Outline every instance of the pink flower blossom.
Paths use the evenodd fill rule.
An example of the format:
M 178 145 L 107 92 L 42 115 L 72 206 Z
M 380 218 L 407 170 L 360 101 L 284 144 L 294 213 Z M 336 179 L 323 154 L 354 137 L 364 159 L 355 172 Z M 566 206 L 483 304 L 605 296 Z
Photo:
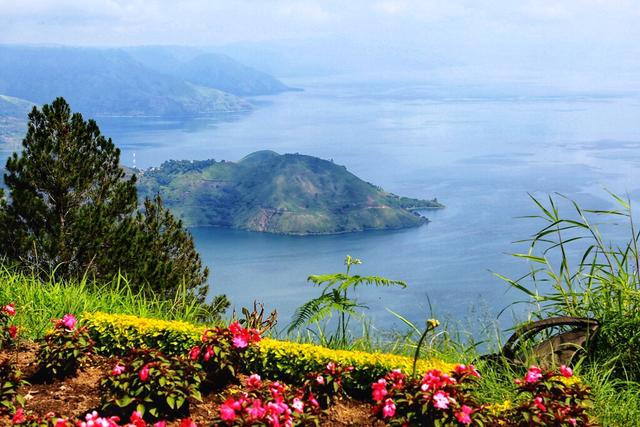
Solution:
M 336 365 L 334 362 L 330 362 L 326 365 L 326 369 L 328 373 L 332 374 L 332 375 L 336 373 Z
M 292 406 L 295 411 L 299 413 L 303 413 L 304 409 L 304 402 L 300 399 L 296 397 L 293 400 Z
M 433 396 L 433 406 L 439 409 L 447 409 L 449 405 L 450 402 L 447 393 L 442 391 L 437 391 Z
M 230 400 L 234 400 L 230 398 L 224 403 L 220 406 L 220 418 L 224 421 L 234 421 L 236 418 L 236 413 L 231 404 L 232 403 L 228 401 Z
M 8 332 L 11 339 L 16 339 L 18 330 L 16 326 L 15 325 L 11 325 L 8 329 Z
M 196 346 L 192 347 L 189 353 L 189 356 L 191 360 L 197 360 L 197 359 L 200 354 L 201 350 L 199 346 Z
M 314 407 L 319 407 L 319 403 L 315 397 L 312 393 L 309 393 L 308 400 L 309 404 Z
M 541 369 L 534 365 L 532 365 L 525 376 L 525 381 L 528 383 L 535 383 L 542 378 L 542 376 Z
M 470 415 L 471 415 L 473 411 L 472 408 L 466 405 L 463 405 L 460 411 L 455 413 L 455 416 L 458 421 L 459 422 L 465 425 L 469 425 L 471 423 L 471 419 Z
M 146 365 L 144 365 L 142 369 L 139 372 L 139 377 L 141 381 L 146 382 L 148 379 L 150 371 L 150 368 L 148 364 Z
M 120 375 L 121 374 L 126 370 L 125 366 L 118 363 L 114 367 L 111 371 L 111 375 L 116 376 Z
M 130 427 L 146 427 L 146 423 L 143 419 L 142 417 L 142 413 L 138 411 L 133 411 L 133 412 L 130 418 Z
M 385 403 L 382 409 L 382 413 L 383 417 L 388 418 L 393 417 L 395 414 L 396 410 L 396 406 L 393 401 L 393 400 L 389 398 L 385 400 Z
M 316 382 L 320 385 L 324 385 L 325 383 L 324 377 L 322 375 L 318 375 L 316 378 Z
M 243 329 L 239 322 L 234 322 L 230 324 L 228 328 L 230 332 L 234 335 L 236 335 L 242 332 Z
M 70 425 L 68 419 L 64 418 L 58 418 L 54 427 L 67 427 Z
M 197 427 L 197 424 L 189 418 L 185 418 L 187 419 L 183 419 L 180 424 L 179 427 Z
M 241 335 L 236 335 L 232 338 L 232 342 L 235 347 L 241 349 L 248 347 L 249 342 L 248 338 L 243 334 L 239 334 Z
M 569 418 L 568 421 L 571 425 L 575 426 L 577 425 L 577 421 L 576 418 Z
M 573 372 L 571 368 L 566 366 L 567 365 L 561 365 L 560 368 L 560 372 L 562 375 L 563 376 L 568 378 L 573 376 Z
M 65 314 L 63 318 L 61 320 L 61 324 L 65 326 L 68 330 L 74 330 L 76 326 L 77 322 L 77 321 L 76 317 L 71 314 Z
M 213 347 L 211 346 L 207 346 L 203 358 L 205 361 L 209 361 L 211 357 L 215 355 L 215 351 Z
M 542 397 L 541 396 L 537 396 L 536 398 L 535 396 L 534 402 L 535 406 L 541 411 L 546 411 L 546 408 L 543 403 L 544 401 Z
M 388 374 L 388 378 L 392 383 L 392 387 L 395 389 L 400 389 L 404 387 L 406 379 L 406 376 L 402 373 L 400 369 L 394 369 Z
M 373 399 L 377 402 L 382 401 L 384 397 L 388 394 L 386 388 L 387 383 L 385 379 L 379 379 L 377 382 L 372 384 L 372 390 L 373 388 L 372 395 Z
M 166 427 L 166 422 L 164 419 L 153 424 L 153 427 Z
M 247 386 L 252 389 L 257 389 L 261 387 L 262 383 L 260 375 L 256 374 L 252 374 L 247 380 Z
M 23 408 L 18 408 L 12 418 L 12 422 L 15 426 L 15 424 L 20 424 L 26 421 L 26 417 L 25 417 Z
M 15 316 L 16 312 L 14 304 L 15 303 L 11 303 L 6 305 L 2 308 L 2 312 L 3 312 L 10 316 Z
M 246 411 L 249 417 L 249 419 L 253 421 L 261 419 L 266 415 L 267 409 L 262 405 L 262 401 L 259 399 L 254 399 L 251 405 L 246 408 Z

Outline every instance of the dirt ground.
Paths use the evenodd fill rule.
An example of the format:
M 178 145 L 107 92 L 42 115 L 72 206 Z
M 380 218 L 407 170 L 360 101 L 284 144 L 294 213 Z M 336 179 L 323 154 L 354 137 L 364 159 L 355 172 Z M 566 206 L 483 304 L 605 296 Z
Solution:
M 0 361 L 9 358 L 14 360 L 26 379 L 30 384 L 20 388 L 19 393 L 25 397 L 26 401 L 24 410 L 43 415 L 51 411 L 61 415 L 82 417 L 86 413 L 100 408 L 100 396 L 99 383 L 103 376 L 110 371 L 112 363 L 108 359 L 98 356 L 93 356 L 89 364 L 79 371 L 76 376 L 51 383 L 45 383 L 34 377 L 37 369 L 36 358 L 37 344 L 23 341 L 17 349 L 9 352 L 0 350 Z M 381 426 L 385 424 L 377 424 L 371 416 L 371 405 L 347 399 L 343 399 L 337 402 L 329 409 L 327 414 L 322 418 L 321 425 L 341 427 L 352 426 Z M 211 426 L 212 414 L 216 414 L 218 410 L 218 403 L 222 400 L 218 392 L 203 396 L 203 402 L 195 402 L 190 404 L 190 417 L 200 426 Z M 178 421 L 168 422 L 171 427 L 179 425 Z

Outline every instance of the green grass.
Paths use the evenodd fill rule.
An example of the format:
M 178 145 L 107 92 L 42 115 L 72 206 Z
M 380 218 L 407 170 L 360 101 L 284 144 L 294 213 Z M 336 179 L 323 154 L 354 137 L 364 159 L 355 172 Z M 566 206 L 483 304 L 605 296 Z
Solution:
M 185 292 L 179 293 L 174 300 L 164 300 L 146 295 L 140 291 L 133 291 L 124 278 L 118 276 L 112 282 L 96 286 L 87 280 L 77 281 L 48 280 L 43 282 L 36 276 L 20 272 L 5 266 L 0 266 L 0 303 L 5 304 L 14 302 L 18 311 L 16 321 L 21 327 L 22 337 L 33 338 L 41 337 L 51 325 L 51 320 L 59 318 L 68 313 L 78 315 L 84 312 L 94 312 L 99 311 L 113 313 L 128 314 L 167 320 L 182 320 L 196 323 L 203 316 L 202 307 L 187 298 Z

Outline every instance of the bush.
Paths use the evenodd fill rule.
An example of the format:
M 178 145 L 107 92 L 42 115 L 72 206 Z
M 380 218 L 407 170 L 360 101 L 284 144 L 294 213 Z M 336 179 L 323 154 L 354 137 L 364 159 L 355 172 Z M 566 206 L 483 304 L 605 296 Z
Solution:
M 344 386 L 347 392 L 357 397 L 366 397 L 370 389 L 370 384 L 393 369 L 399 368 L 404 372 L 410 372 L 413 364 L 412 358 L 390 354 L 343 350 L 335 350 L 312 344 L 302 344 L 265 338 L 261 341 L 258 352 L 254 354 L 249 366 L 249 370 L 260 373 L 266 377 L 275 378 L 280 378 L 284 381 L 294 384 L 302 384 L 309 373 L 322 371 L 328 363 L 333 362 L 343 366 L 353 366 L 353 370 L 345 381 Z M 450 372 L 456 365 L 436 359 L 418 360 L 416 368 L 419 372 L 424 372 L 430 369 L 439 369 L 444 372 Z
M 200 344 L 193 346 L 189 353 L 191 360 L 196 361 L 204 368 L 208 382 L 215 387 L 220 387 L 225 385 L 235 377 L 241 367 L 245 366 L 243 355 L 261 340 L 259 332 L 254 329 L 242 328 L 238 322 L 234 322 L 227 328 L 218 328 L 208 329 L 203 333 Z
M 275 426 L 310 425 L 317 426 L 319 422 L 318 418 L 321 412 L 320 406 L 313 394 L 307 393 L 303 389 L 295 390 L 280 382 L 261 381 L 260 376 L 254 374 L 249 377 L 244 388 L 233 390 L 224 396 L 224 402 L 220 405 L 218 413 L 214 420 L 214 425 L 240 426 L 261 425 Z
M 0 415 L 8 414 L 15 410 L 15 404 L 24 405 L 24 397 L 18 394 L 18 388 L 26 383 L 22 378 L 21 372 L 7 359 L 0 362 Z
M 536 366 L 531 366 L 522 380 L 515 380 L 518 387 L 518 393 L 524 398 L 518 406 L 499 417 L 499 421 L 505 425 L 520 427 L 533 426 L 587 426 L 592 425 L 587 414 L 587 410 L 590 406 L 589 396 L 590 390 L 573 377 L 571 369 L 562 365 L 558 371 L 550 371 L 544 372 Z
M 93 349 L 94 343 L 89 334 L 88 330 L 85 326 L 77 328 L 77 320 L 73 315 L 68 314 L 54 322 L 54 329 L 45 335 L 44 342 L 40 347 L 38 351 L 37 358 L 39 365 L 39 372 L 45 379 L 58 378 L 63 378 L 76 373 L 77 369 L 86 363 Z
M 118 355 L 123 356 L 129 353 L 133 348 L 162 348 L 164 355 L 185 355 L 202 336 L 203 327 L 180 321 L 168 321 L 127 315 L 99 313 L 85 313 L 82 318 L 96 344 L 96 351 L 100 354 L 108 356 Z
M 457 365 L 451 375 L 442 372 L 436 369 L 430 370 L 421 378 L 409 378 L 399 370 L 393 370 L 384 377 L 372 384 L 372 397 L 375 402 L 374 415 L 392 426 L 417 425 L 471 425 L 485 425 L 486 418 L 484 413 L 485 407 L 477 404 L 471 395 L 470 391 L 479 375 L 473 366 Z
M 102 408 L 108 412 L 120 415 L 128 414 L 135 410 L 140 412 L 144 417 L 154 419 L 181 416 L 187 414 L 190 400 L 201 401 L 199 389 L 202 379 L 202 372 L 185 357 L 169 357 L 157 350 L 147 349 L 138 349 L 133 351 L 125 359 L 116 361 L 109 375 L 101 381 L 102 395 Z
M 14 304 L 10 303 L 11 304 L 4 305 L 0 310 L 0 349 L 10 347 L 14 345 L 17 337 L 18 331 L 16 326 L 11 324 L 11 319 L 15 316 L 16 312 Z

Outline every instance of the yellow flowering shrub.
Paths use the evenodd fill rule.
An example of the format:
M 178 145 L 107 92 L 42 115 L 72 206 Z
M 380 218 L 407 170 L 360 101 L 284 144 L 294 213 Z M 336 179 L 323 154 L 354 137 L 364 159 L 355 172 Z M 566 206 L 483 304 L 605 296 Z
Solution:
M 96 348 L 99 353 L 109 355 L 123 355 L 133 348 L 145 347 L 161 349 L 166 355 L 185 354 L 198 341 L 202 335 L 204 327 L 180 321 L 169 321 L 118 314 L 98 313 L 85 313 L 83 317 L 84 323 L 88 328 L 96 344 Z

